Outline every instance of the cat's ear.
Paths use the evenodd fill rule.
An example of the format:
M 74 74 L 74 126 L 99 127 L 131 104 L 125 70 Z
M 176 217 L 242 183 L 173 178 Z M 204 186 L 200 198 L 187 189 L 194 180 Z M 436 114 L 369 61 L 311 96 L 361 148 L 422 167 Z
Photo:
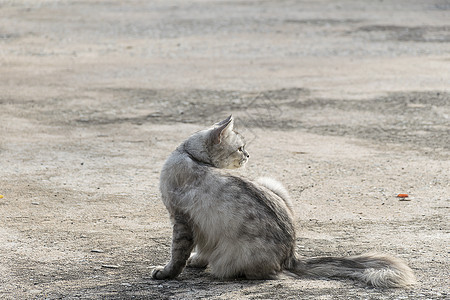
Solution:
M 232 115 L 231 114 L 228 118 L 220 122 L 215 124 L 215 125 L 219 127 L 215 127 L 212 131 L 210 136 L 211 140 L 214 144 L 220 144 L 224 137 L 225 137 L 233 130 L 234 122 Z
M 233 117 L 231 114 L 230 116 L 226 118 L 226 119 L 214 124 L 214 126 L 220 126 L 226 124 L 227 124 L 231 121 L 233 121 Z

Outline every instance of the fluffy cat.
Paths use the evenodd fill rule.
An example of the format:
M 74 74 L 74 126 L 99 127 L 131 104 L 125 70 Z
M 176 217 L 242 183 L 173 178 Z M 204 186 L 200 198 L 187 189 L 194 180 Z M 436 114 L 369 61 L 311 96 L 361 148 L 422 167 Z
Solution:
M 233 130 L 233 118 L 231 116 L 212 127 L 194 134 L 180 145 L 170 156 L 165 163 L 160 178 L 160 188 L 163 202 L 168 210 L 173 224 L 172 254 L 170 262 L 164 267 L 157 267 L 152 274 L 153 279 L 169 279 L 178 276 L 186 266 L 203 268 L 209 265 L 213 275 L 219 278 L 228 278 L 243 277 L 250 279 L 271 279 L 284 270 L 294 274 L 321 277 L 345 277 L 359 280 L 373 286 L 386 287 L 407 287 L 415 282 L 413 271 L 399 259 L 383 254 L 374 253 L 347 257 L 323 257 L 307 259 L 298 257 L 295 251 L 295 233 L 292 204 L 284 187 L 273 179 L 264 179 L 253 182 L 243 178 L 226 174 L 218 169 L 230 169 L 242 167 L 249 158 L 242 135 Z M 195 246 L 197 251 L 190 255 Z

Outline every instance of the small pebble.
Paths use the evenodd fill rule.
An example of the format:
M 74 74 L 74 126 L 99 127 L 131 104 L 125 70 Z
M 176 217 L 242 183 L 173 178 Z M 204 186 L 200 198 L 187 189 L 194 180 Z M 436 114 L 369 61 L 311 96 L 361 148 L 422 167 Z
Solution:
M 32 205 L 39 205 L 41 203 L 37 202 L 31 202 Z
M 103 253 L 105 252 L 101 249 L 92 249 L 91 252 L 98 253 Z
M 105 268 L 116 269 L 120 267 L 119 265 L 102 265 L 102 268 Z

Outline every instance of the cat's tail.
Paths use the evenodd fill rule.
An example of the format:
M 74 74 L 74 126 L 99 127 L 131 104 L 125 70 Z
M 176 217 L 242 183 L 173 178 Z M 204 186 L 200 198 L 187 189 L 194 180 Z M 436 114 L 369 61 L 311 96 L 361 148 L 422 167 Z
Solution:
M 373 253 L 347 257 L 320 257 L 308 259 L 293 259 L 292 263 L 285 269 L 298 275 L 307 275 L 317 277 L 325 277 L 329 278 L 336 277 L 352 278 L 376 287 L 408 287 L 414 284 L 416 281 L 413 271 L 400 259 L 385 254 Z

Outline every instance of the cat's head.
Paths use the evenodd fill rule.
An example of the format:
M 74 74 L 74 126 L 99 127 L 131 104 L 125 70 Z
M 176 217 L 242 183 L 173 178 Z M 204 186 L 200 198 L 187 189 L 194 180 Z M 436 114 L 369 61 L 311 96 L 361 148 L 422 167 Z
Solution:
M 234 131 L 234 121 L 232 116 L 227 117 L 229 118 L 215 124 L 211 128 L 199 132 L 190 137 L 184 144 L 184 150 L 195 159 L 199 161 L 213 165 L 214 167 L 232 169 L 241 167 L 248 161 L 249 155 L 245 148 L 245 142 L 243 138 L 238 132 Z

